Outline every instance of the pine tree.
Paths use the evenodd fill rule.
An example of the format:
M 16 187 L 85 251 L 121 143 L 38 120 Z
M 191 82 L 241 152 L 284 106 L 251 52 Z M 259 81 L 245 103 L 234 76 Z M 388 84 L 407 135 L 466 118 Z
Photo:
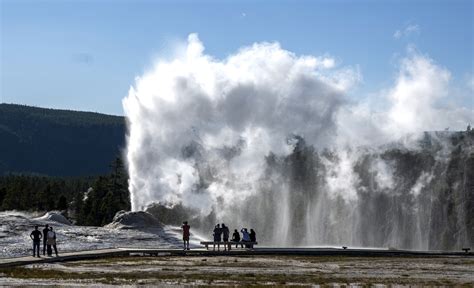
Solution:
M 8 188 L 5 195 L 2 206 L 2 210 L 8 210 L 21 209 L 18 207 L 21 207 L 19 199 L 17 195 L 18 195 L 16 188 L 18 186 L 14 185 L 16 186 L 10 187 Z
M 93 190 L 89 193 L 87 199 L 82 203 L 82 207 L 77 217 L 79 225 L 91 225 L 98 226 L 110 223 L 117 212 L 121 210 L 130 210 L 130 198 L 128 188 L 128 176 L 124 168 L 123 162 L 120 158 L 116 158 L 111 165 L 111 174 L 106 177 L 99 177 L 95 182 L 93 186 Z
M 68 209 L 68 205 L 66 197 L 63 195 L 61 195 L 56 206 L 58 210 L 62 210 L 60 211 L 66 210 Z
M 1 209 L 3 201 L 5 197 L 6 193 L 6 189 L 4 187 L 0 187 L 0 209 Z
M 116 203 L 118 211 L 123 210 L 129 211 L 131 208 L 130 198 L 130 194 L 128 188 L 128 175 L 121 158 L 117 157 L 114 161 L 111 166 L 112 170 L 110 177 L 110 185 L 111 185 L 110 189 L 116 199 L 115 203 Z
M 48 184 L 45 189 L 41 195 L 42 198 L 39 200 L 43 203 L 45 211 L 50 211 L 55 209 L 55 191 L 54 187 L 50 184 Z

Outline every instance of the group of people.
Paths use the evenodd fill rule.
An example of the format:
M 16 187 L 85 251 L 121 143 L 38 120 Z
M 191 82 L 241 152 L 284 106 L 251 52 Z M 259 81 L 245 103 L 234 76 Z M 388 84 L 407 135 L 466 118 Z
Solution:
M 52 257 L 52 250 L 53 248 L 56 255 L 58 257 L 58 252 L 56 244 L 56 234 L 53 230 L 47 223 L 42 231 L 42 232 L 38 230 L 38 226 L 35 226 L 35 230 L 31 231 L 30 237 L 33 241 L 33 257 L 40 257 L 40 245 L 42 239 L 43 241 L 43 256 L 47 255 Z
M 236 228 L 232 236 L 231 242 L 240 242 L 242 248 L 246 245 L 246 248 L 253 248 L 253 244 L 245 244 L 245 242 L 256 242 L 256 232 L 251 228 L 249 233 L 246 227 L 241 229 L 242 238 Z M 223 222 L 221 225 L 219 224 L 216 225 L 213 231 L 213 237 L 214 242 L 217 242 L 218 250 L 220 247 L 219 242 L 223 241 L 224 242 L 229 242 L 229 229 Z M 227 250 L 227 245 L 224 243 L 224 249 Z M 236 244 L 236 248 L 237 248 L 239 244 Z M 214 251 L 215 249 L 215 243 L 214 245 Z
M 242 238 L 236 228 L 232 236 L 231 242 L 236 242 L 236 247 L 237 249 L 240 242 L 241 247 L 253 248 L 253 244 L 252 243 L 256 242 L 256 232 L 251 228 L 249 233 L 248 228 L 241 228 Z M 216 225 L 213 231 L 213 241 L 217 243 L 218 249 L 220 248 L 220 242 L 229 242 L 230 230 L 224 223 Z M 181 227 L 183 234 L 183 245 L 184 250 L 189 250 L 190 226 L 186 220 Z M 227 243 L 224 244 L 224 249 L 227 250 Z M 214 243 L 214 251 L 216 245 Z

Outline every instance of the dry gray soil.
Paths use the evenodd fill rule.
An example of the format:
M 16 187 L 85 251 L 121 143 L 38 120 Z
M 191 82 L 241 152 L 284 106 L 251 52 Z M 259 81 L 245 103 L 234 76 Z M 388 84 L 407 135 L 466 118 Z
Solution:
M 49 264 L 37 264 L 24 267 L 4 269 L 0 269 L 0 284 L 8 286 L 55 285 L 64 286 L 100 286 L 119 285 L 123 286 L 154 285 L 170 287 L 179 286 L 314 286 L 347 286 L 358 287 L 375 286 L 379 287 L 438 286 L 455 286 L 474 287 L 474 258 L 462 257 L 432 257 L 428 258 L 418 257 L 380 257 L 374 258 L 295 256 L 227 256 L 205 257 L 191 256 L 183 257 L 138 257 L 116 258 Z

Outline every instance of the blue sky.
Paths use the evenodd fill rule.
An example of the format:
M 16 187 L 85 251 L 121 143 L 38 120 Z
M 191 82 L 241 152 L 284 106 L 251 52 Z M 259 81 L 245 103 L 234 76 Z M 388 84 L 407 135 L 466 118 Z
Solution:
M 328 55 L 336 58 L 341 66 L 359 67 L 363 80 L 353 92 L 357 98 L 390 86 L 397 72 L 396 59 L 405 55 L 408 47 L 415 47 L 452 73 L 453 82 L 463 83 L 474 76 L 474 1 L 253 1 L 18 1 L 0 0 L 1 6 L 1 96 L 0 102 L 25 104 L 38 106 L 102 112 L 112 114 L 123 114 L 121 99 L 126 96 L 136 76 L 140 76 L 149 68 L 157 55 L 169 53 L 177 42 L 185 40 L 189 33 L 198 33 L 206 48 L 206 53 L 222 59 L 244 46 L 263 41 L 278 41 L 284 48 L 297 54 Z M 472 97 L 464 97 L 462 105 L 473 107 Z

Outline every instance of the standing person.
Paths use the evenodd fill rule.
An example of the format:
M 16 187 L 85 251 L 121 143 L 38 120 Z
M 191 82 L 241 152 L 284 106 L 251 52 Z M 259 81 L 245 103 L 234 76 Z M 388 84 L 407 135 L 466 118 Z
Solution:
M 233 242 L 240 242 L 240 235 L 238 231 L 236 230 L 238 229 L 235 229 L 233 234 L 233 238 L 230 240 Z M 236 248 L 238 248 L 238 244 L 236 244 Z
M 256 232 L 252 229 L 250 229 L 250 235 L 249 233 L 250 239 L 251 242 L 256 242 Z M 252 245 L 251 243 L 250 248 L 253 248 L 253 244 Z
M 44 229 L 42 230 L 43 234 L 43 256 L 47 255 L 46 254 L 46 250 L 47 244 L 46 245 L 47 239 L 47 234 L 49 231 L 49 226 L 50 225 L 46 224 Z
M 42 234 L 41 233 L 38 229 L 38 226 L 35 226 L 35 230 L 32 231 L 30 235 L 30 237 L 33 241 L 33 256 L 34 258 L 36 253 L 38 258 L 40 257 L 40 242 L 42 238 Z
M 58 257 L 58 253 L 56 243 L 56 234 L 53 230 L 53 227 L 50 227 L 50 230 L 47 235 L 48 239 L 47 240 L 47 244 L 48 256 L 52 256 L 52 251 L 51 247 L 53 247 L 56 255 L 56 257 Z
M 190 226 L 187 221 L 184 221 L 182 226 L 183 234 L 183 246 L 184 246 L 183 250 L 190 250 L 189 245 L 190 230 Z
M 222 229 L 221 229 L 219 224 L 217 224 L 214 229 L 213 232 L 214 243 L 213 246 L 215 252 L 215 242 L 217 242 L 218 248 L 218 252 L 220 249 L 220 245 L 221 239 Z
M 250 236 L 248 232 L 247 228 L 243 228 L 241 229 L 242 237 L 242 242 L 250 242 Z M 246 249 L 247 248 L 250 248 L 248 244 L 245 244 Z
M 227 249 L 227 243 L 229 239 L 229 229 L 223 222 L 221 226 L 223 237 L 223 242 L 225 242 L 224 245 L 224 251 L 228 250 Z

